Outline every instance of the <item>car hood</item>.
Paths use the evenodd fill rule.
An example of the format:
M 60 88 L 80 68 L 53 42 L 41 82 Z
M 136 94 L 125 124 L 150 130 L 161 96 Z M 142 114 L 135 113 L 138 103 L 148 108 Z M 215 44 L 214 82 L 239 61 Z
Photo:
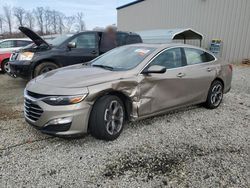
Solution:
M 81 88 L 94 85 L 112 81 L 115 80 L 124 78 L 124 74 L 120 71 L 112 71 L 97 67 L 93 67 L 80 64 L 81 65 L 76 65 L 68 67 L 55 70 L 42 75 L 34 79 L 34 84 L 52 86 L 52 87 L 63 88 Z
M 23 33 L 28 37 L 38 46 L 44 45 L 49 47 L 50 45 L 38 35 L 33 31 L 28 28 L 24 27 L 19 27 L 19 30 Z

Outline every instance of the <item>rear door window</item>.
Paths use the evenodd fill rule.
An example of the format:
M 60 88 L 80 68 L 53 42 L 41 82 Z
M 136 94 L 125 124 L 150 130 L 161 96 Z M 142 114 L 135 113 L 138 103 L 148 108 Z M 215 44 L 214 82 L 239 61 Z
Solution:
M 204 63 L 212 61 L 216 60 L 215 59 L 212 55 L 204 51 L 198 49 L 188 48 L 184 48 L 185 53 L 187 62 L 187 65 L 192 65 L 197 64 Z
M 119 31 L 116 35 L 117 46 L 121 46 L 126 44 L 126 37 L 129 35 L 126 33 L 119 33 Z
M 126 39 L 126 44 L 131 44 L 142 43 L 142 41 L 139 35 L 128 35 Z
M 16 41 L 16 47 L 23 47 L 28 45 L 32 43 L 31 41 Z

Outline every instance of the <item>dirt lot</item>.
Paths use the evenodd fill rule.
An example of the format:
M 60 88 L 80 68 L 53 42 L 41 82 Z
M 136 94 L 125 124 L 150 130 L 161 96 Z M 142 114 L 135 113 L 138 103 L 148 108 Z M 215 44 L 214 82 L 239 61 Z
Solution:
M 78 139 L 67 139 L 57 138 L 41 134 L 25 123 L 22 112 L 23 90 L 26 83 L 20 79 L 13 79 L 0 73 L 0 187 L 111 187 L 213 187 L 250 187 L 250 67 L 235 67 L 233 87 L 230 93 L 225 96 L 223 104 L 217 110 L 208 110 L 198 106 L 189 107 L 163 116 L 127 124 L 120 138 L 113 142 L 106 142 L 94 139 L 90 136 Z

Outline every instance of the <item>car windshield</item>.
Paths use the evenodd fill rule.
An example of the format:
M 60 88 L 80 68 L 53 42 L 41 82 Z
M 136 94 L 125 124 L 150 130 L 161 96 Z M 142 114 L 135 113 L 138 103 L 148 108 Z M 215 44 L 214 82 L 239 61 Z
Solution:
M 120 47 L 115 49 L 92 61 L 91 64 L 92 66 L 99 67 L 116 71 L 128 70 L 132 69 L 138 65 L 148 56 L 154 51 L 157 49 L 155 48 L 150 47 L 134 46 L 123 46 L 125 47 Z
M 68 34 L 67 35 L 63 35 L 59 36 L 52 40 L 50 40 L 47 42 L 53 46 L 57 46 L 61 44 L 65 41 L 70 37 L 73 35 Z

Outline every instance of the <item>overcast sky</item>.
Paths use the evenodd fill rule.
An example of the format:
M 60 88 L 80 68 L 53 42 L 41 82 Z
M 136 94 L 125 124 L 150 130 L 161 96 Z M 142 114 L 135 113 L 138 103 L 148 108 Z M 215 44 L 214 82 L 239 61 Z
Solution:
M 87 29 L 91 29 L 95 27 L 95 26 L 99 26 L 103 27 L 117 22 L 117 14 L 116 9 L 117 7 L 129 3 L 135 0 L 0 0 L 0 6 L 9 5 L 13 7 L 16 6 L 21 6 L 27 10 L 31 10 L 36 7 L 40 6 L 47 7 L 63 12 L 66 16 L 72 15 L 78 12 L 83 12 L 85 16 L 85 20 Z M 1 6 L 0 8 L 0 14 L 4 14 Z

